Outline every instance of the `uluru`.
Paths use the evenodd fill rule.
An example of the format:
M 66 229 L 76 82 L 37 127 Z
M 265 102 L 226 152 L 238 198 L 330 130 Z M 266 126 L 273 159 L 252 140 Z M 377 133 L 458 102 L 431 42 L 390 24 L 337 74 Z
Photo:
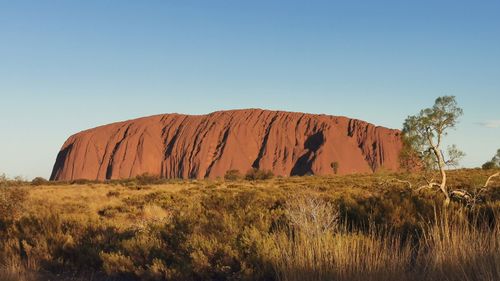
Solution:
M 210 178 L 223 177 L 228 170 L 237 170 L 243 173 L 253 168 L 272 171 L 276 175 L 284 176 L 305 175 L 323 175 L 365 173 L 372 173 L 380 170 L 395 171 L 399 169 L 399 154 L 402 147 L 401 131 L 377 126 L 363 121 L 335 116 L 255 109 L 220 111 L 205 115 L 163 114 L 110 124 L 83 131 L 69 137 L 58 154 L 51 176 L 51 180 L 72 180 L 79 179 L 100 180 L 130 178 L 147 173 L 166 178 Z

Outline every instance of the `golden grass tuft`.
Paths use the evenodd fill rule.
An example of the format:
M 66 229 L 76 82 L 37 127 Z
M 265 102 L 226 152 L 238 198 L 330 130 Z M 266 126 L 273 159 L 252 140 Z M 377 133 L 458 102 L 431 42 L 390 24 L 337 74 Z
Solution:
M 277 273 L 278 280 L 288 281 L 303 280 L 404 280 L 406 273 L 400 269 L 408 268 L 411 256 L 411 248 L 409 244 L 401 245 L 401 239 L 389 232 L 377 231 L 373 225 L 368 233 L 354 232 L 338 226 L 338 210 L 330 203 L 309 197 L 294 198 L 287 206 L 286 213 L 291 223 L 291 228 L 284 228 L 270 236 L 275 253 L 269 257 Z

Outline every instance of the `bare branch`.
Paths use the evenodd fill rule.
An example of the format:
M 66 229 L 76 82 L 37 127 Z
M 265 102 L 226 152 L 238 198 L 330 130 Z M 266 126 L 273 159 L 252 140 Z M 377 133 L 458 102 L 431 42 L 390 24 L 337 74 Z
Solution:
M 409 189 L 413 189 L 412 186 L 411 182 L 410 181 L 406 181 L 398 179 L 396 179 L 394 180 L 400 183 L 403 183 L 408 184 Z
M 440 187 L 441 185 L 437 183 L 433 182 L 431 182 L 425 185 L 421 186 L 414 191 L 418 191 L 417 192 L 424 189 L 431 189 L 435 187 Z
M 484 186 L 483 187 L 483 188 L 487 188 L 492 179 L 496 177 L 500 176 L 500 172 L 498 172 L 494 174 L 489 177 L 486 182 Z

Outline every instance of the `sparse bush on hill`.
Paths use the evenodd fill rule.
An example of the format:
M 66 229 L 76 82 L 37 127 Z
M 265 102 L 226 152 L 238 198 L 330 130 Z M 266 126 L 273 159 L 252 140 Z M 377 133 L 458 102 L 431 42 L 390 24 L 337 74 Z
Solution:
M 9 184 L 9 180 L 5 174 L 0 174 L 0 187 L 4 187 L 8 185 Z
M 482 169 L 487 170 L 493 169 L 497 169 L 500 168 L 500 149 L 498 149 L 496 154 L 491 160 L 487 162 L 482 165 Z
M 69 184 L 74 185 L 81 185 L 96 184 L 100 182 L 96 180 L 82 179 L 77 179 L 70 181 Z
M 42 177 L 38 177 L 34 178 L 31 182 L 31 185 L 36 186 L 44 185 L 49 183 L 49 181 Z
M 164 184 L 172 181 L 174 180 L 170 179 L 163 178 L 158 175 L 154 175 L 147 173 L 145 173 L 132 178 L 113 179 L 107 180 L 105 182 L 106 184 L 115 185 L 120 185 L 135 188 L 135 187 L 144 188 L 144 186 L 157 185 Z
M 246 173 L 245 178 L 247 180 L 265 180 L 273 178 L 274 176 L 273 172 L 269 170 L 261 170 L 256 168 L 252 168 Z
M 27 184 L 27 182 L 23 177 L 19 176 L 17 176 L 12 179 L 8 178 L 3 172 L 1 175 L 0 173 L 0 187 L 17 186 L 19 186 Z
M 485 170 L 490 170 L 498 168 L 498 167 L 494 162 L 490 161 L 487 162 L 482 165 L 482 169 Z

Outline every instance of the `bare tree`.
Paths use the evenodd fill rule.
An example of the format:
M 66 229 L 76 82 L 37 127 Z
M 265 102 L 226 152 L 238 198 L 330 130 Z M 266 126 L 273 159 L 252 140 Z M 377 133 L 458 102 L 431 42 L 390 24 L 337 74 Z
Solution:
M 334 230 L 337 226 L 339 216 L 337 211 L 333 204 L 315 197 L 300 195 L 294 195 L 287 201 L 286 208 L 286 214 L 289 219 L 292 226 L 301 230 L 309 236 L 313 236 Z
M 446 167 L 458 167 L 458 162 L 465 154 L 458 149 L 455 145 L 448 147 L 446 155 L 442 149 L 443 143 L 443 139 L 447 134 L 449 130 L 455 128 L 458 121 L 459 117 L 463 115 L 463 110 L 458 105 L 454 96 L 444 96 L 436 99 L 433 107 L 421 110 L 418 115 L 410 116 L 405 120 L 403 127 L 403 132 L 404 144 L 410 148 L 419 159 L 425 169 L 434 171 L 438 170 L 441 177 L 441 182 L 436 182 L 432 178 L 425 187 L 431 188 L 438 187 L 445 197 L 444 205 L 448 205 L 450 201 L 450 196 L 447 189 L 447 182 Z

